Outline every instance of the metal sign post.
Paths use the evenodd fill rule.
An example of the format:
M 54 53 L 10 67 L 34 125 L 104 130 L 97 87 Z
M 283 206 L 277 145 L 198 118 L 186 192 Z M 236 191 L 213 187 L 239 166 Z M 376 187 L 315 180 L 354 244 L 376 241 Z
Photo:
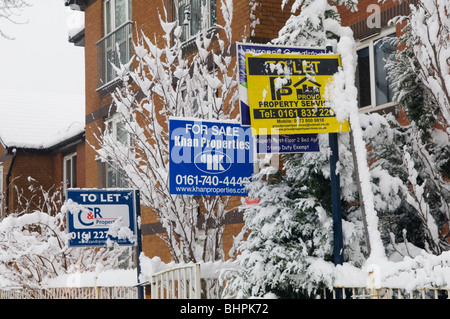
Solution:
M 139 190 L 129 189 L 69 189 L 67 192 L 67 224 L 69 235 L 69 247 L 106 247 L 111 244 L 122 246 L 135 246 L 136 252 L 136 259 L 138 296 L 139 300 L 144 298 L 144 287 L 140 285 L 139 275 L 141 271 L 141 267 L 139 258 L 142 251 L 142 238 L 140 220 L 140 194 Z M 130 229 L 130 235 L 125 238 L 120 238 L 114 237 L 111 233 L 111 228 L 119 222 L 119 228 Z
M 340 192 L 340 175 L 336 169 L 337 163 L 339 159 L 338 148 L 338 138 L 337 133 L 329 133 L 329 145 L 331 150 L 330 161 L 331 189 L 332 211 L 333 224 L 334 236 L 334 264 L 336 265 L 343 264 L 343 254 L 344 248 L 343 244 L 342 221 L 341 207 Z
M 343 240 L 342 223 L 341 203 L 340 196 L 340 175 L 336 169 L 337 163 L 339 159 L 338 146 L 338 138 L 337 133 L 329 133 L 329 145 L 331 150 L 330 161 L 331 192 L 332 208 L 333 229 L 334 249 L 334 265 L 342 265 L 344 260 L 343 254 L 344 252 Z M 339 289 L 336 293 L 336 298 L 341 299 L 342 297 L 342 293 Z
M 136 251 L 136 261 L 138 292 L 138 299 L 144 299 L 144 288 L 140 283 L 139 274 L 140 276 L 141 271 L 140 256 L 142 252 L 142 236 L 140 218 L 141 213 L 140 212 L 140 191 L 136 189 L 135 193 L 136 217 L 136 234 L 137 238 Z

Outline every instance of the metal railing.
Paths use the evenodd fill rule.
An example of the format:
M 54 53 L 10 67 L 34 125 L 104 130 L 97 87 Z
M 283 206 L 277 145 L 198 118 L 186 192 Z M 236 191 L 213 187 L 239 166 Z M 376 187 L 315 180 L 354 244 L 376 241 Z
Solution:
M 12 288 L 5 288 L 0 290 L 0 299 L 137 299 L 137 287 L 57 287 L 37 289 L 10 287 Z
M 125 64 L 132 58 L 132 27 L 133 23 L 132 21 L 128 21 L 101 39 L 96 43 L 97 47 L 98 57 L 97 63 L 98 69 L 98 83 L 97 85 L 98 89 L 107 86 L 112 83 L 117 79 L 118 75 L 113 66 L 119 67 L 120 63 Z
M 366 287 L 335 287 L 331 290 L 324 288 L 322 296 L 323 299 L 450 299 L 450 290 L 443 288 L 422 288 L 410 290 L 402 288 L 383 287 L 374 289 Z
M 200 299 L 201 297 L 200 264 L 192 264 L 190 265 L 182 266 L 165 270 L 151 276 L 151 299 Z

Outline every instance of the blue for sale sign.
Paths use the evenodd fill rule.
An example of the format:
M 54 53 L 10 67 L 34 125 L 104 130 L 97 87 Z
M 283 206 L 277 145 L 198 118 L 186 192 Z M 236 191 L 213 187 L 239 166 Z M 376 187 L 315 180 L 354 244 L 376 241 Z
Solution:
M 98 189 L 69 189 L 67 192 L 67 199 L 65 206 L 67 213 L 67 221 L 69 237 L 69 246 L 81 247 L 102 246 L 108 246 L 108 244 L 127 245 L 135 245 L 136 241 L 136 191 L 120 189 L 115 190 L 111 189 L 106 190 Z
M 253 171 L 253 141 L 251 127 L 242 127 L 239 123 L 230 121 L 218 121 L 177 118 L 171 118 L 169 123 L 170 141 L 169 145 L 170 149 L 169 178 L 171 194 L 212 195 L 237 196 L 247 196 L 246 186 L 249 182 Z

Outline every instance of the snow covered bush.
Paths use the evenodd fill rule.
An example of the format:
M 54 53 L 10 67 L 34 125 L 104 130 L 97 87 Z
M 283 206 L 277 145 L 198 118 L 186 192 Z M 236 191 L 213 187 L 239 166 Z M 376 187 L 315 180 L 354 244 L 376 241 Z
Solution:
M 31 6 L 27 1 L 23 0 L 0 0 L 0 21 L 5 21 L 15 23 L 24 23 L 17 21 L 17 16 L 19 16 L 21 11 L 25 8 Z M 15 39 L 7 34 L 4 30 L 0 29 L 0 36 L 7 39 Z
M 333 278 L 317 275 L 316 262 L 320 260 L 333 265 L 333 225 L 331 214 L 329 152 L 323 152 L 288 155 L 284 157 L 285 162 L 282 171 L 267 166 L 255 175 L 251 185 L 250 194 L 260 198 L 259 204 L 245 207 L 245 231 L 249 231 L 248 237 L 239 247 L 241 254 L 237 256 L 237 262 L 242 267 L 227 272 L 228 280 L 226 294 L 238 298 L 254 296 L 259 297 L 272 293 L 281 298 L 306 297 L 331 284 Z M 342 203 L 347 221 L 344 221 L 346 253 L 355 265 L 360 265 L 364 260 L 363 252 L 364 241 L 363 226 L 357 215 L 357 207 L 352 206 L 357 191 L 352 176 L 351 152 L 344 144 L 340 144 L 342 158 L 346 158 L 345 164 L 349 160 L 349 166 L 343 166 L 341 172 L 344 194 Z M 320 135 L 320 149 L 328 149 L 328 140 L 326 135 Z
M 409 210 L 414 212 L 419 224 L 421 240 L 414 243 L 432 254 L 439 254 L 449 249 L 447 234 L 442 234 L 442 228 L 448 227 L 450 216 L 450 182 L 450 101 L 450 46 L 448 40 L 450 36 L 450 4 L 445 1 L 420 0 L 415 4 L 410 6 L 412 12 L 407 16 L 396 17 L 392 23 L 404 23 L 403 34 L 393 41 L 402 48 L 393 54 L 387 66 L 395 95 L 394 100 L 407 116 L 409 123 L 401 128 L 398 124 L 394 125 L 403 136 L 403 145 L 397 144 L 397 159 L 403 159 L 403 163 L 397 163 L 385 152 L 384 157 L 389 160 L 391 169 L 397 170 L 397 174 L 409 189 L 404 193 Z
M 68 243 L 68 235 L 66 225 L 66 212 L 61 207 L 63 200 L 62 188 L 46 191 L 34 181 L 29 178 L 32 195 L 26 199 L 18 193 L 22 204 L 23 209 L 12 213 L 0 221 L 0 287 L 4 286 L 21 287 L 31 295 L 34 289 L 42 288 L 41 284 L 46 280 L 60 275 L 78 272 L 108 269 L 117 269 L 122 261 L 126 248 L 117 247 L 113 248 L 69 248 Z M 32 205 L 32 199 L 38 197 L 42 199 Z
M 128 179 L 131 186 L 140 189 L 141 203 L 155 213 L 167 233 L 160 235 L 169 248 L 172 258 L 177 262 L 185 262 L 214 261 L 223 259 L 222 235 L 229 197 L 180 195 L 170 194 L 168 181 L 169 165 L 169 146 L 168 121 L 170 117 L 178 117 L 202 119 L 227 119 L 232 118 L 237 97 L 235 74 L 235 66 L 230 53 L 231 24 L 233 8 L 232 1 L 221 1 L 220 11 L 226 24 L 208 31 L 204 24 L 201 32 L 187 45 L 196 48 L 191 52 L 186 52 L 186 47 L 181 41 L 182 28 L 177 21 L 167 21 L 167 13 L 159 18 L 164 35 L 152 39 L 144 34 L 138 34 L 134 49 L 134 59 L 116 70 L 124 84 L 113 93 L 114 103 L 123 120 L 124 128 L 132 138 L 131 147 L 116 140 L 106 131 L 98 136 L 99 145 L 97 149 L 100 159 L 121 168 Z
M 261 198 L 259 205 L 244 207 L 245 231 L 249 231 L 248 239 L 240 245 L 237 261 L 241 268 L 227 272 L 226 295 L 236 297 L 264 296 L 268 293 L 273 293 L 280 297 L 289 297 L 308 296 L 324 286 L 332 285 L 333 277 L 318 274 L 316 267 L 318 259 L 324 261 L 324 265 L 333 264 L 333 237 L 331 212 L 329 150 L 327 135 L 320 135 L 320 153 L 289 154 L 283 156 L 283 168 L 279 171 L 269 167 L 254 176 L 248 195 Z M 356 92 L 353 85 L 347 84 L 349 74 L 354 70 L 351 65 L 354 58 L 351 34 L 348 29 L 340 27 L 339 17 L 336 7 L 326 1 L 294 1 L 292 11 L 301 10 L 297 15 L 292 15 L 273 43 L 301 46 L 320 46 L 331 45 L 342 55 L 344 67 L 350 72 L 340 74 L 339 81 L 335 83 L 341 104 L 356 107 Z M 364 228 L 360 210 L 355 203 L 359 198 L 353 175 L 354 165 L 349 134 L 340 134 L 339 139 L 340 162 L 338 168 L 341 175 L 342 206 L 345 217 L 344 228 L 347 261 L 360 266 L 364 261 L 364 255 L 367 251 L 364 246 Z M 360 125 L 354 112 L 350 119 L 354 132 Z M 335 110 L 342 119 L 349 119 L 350 110 Z M 346 1 L 345 4 L 349 10 L 354 10 L 358 1 Z M 352 139 L 360 141 L 361 136 L 354 135 Z M 358 160 L 366 160 L 363 153 Z M 333 1 L 340 6 L 344 1 Z M 364 166 L 356 161 L 359 168 Z M 343 94 L 342 86 L 347 87 Z M 284 5 L 289 1 L 282 1 Z

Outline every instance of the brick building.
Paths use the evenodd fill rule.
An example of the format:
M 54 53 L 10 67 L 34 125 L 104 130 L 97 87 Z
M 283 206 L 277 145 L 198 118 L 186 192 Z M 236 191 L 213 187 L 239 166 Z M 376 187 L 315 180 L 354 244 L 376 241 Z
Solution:
M 116 47 L 111 44 L 117 42 L 123 62 L 132 56 L 132 40 L 135 36 L 134 30 L 140 30 L 149 37 L 161 36 L 158 14 L 163 12 L 162 1 L 126 0 L 67 0 L 65 4 L 76 10 L 85 11 L 85 28 L 72 37 L 70 41 L 85 48 L 86 100 L 86 141 L 96 144 L 95 135 L 107 128 L 120 135 L 120 124 L 111 105 L 111 93 L 119 84 L 108 60 L 116 54 Z M 408 2 L 399 3 L 390 1 L 380 5 L 377 0 L 360 0 L 359 12 L 353 13 L 342 9 L 342 22 L 353 29 L 357 43 L 359 67 L 357 77 L 361 111 L 393 111 L 392 94 L 387 81 L 383 60 L 394 48 L 381 45 L 380 39 L 398 34 L 399 28 L 388 26 L 387 22 L 396 15 L 408 13 Z M 234 0 L 233 5 L 233 36 L 231 46 L 244 38 L 253 43 L 266 43 L 276 37 L 290 15 L 290 7 L 281 9 L 281 0 L 248 1 L 244 0 Z M 114 168 L 96 160 L 96 152 L 90 146 L 84 149 L 85 161 L 85 187 L 91 188 L 114 187 L 122 187 L 120 169 Z M 164 232 L 155 215 L 144 209 L 142 214 L 143 249 L 148 257 L 159 256 L 167 262 L 170 258 L 170 254 L 156 234 Z M 166 0 L 168 12 L 175 12 L 176 5 L 181 13 L 189 11 L 191 19 L 183 35 L 187 44 L 199 29 L 196 17 L 200 16 L 200 0 Z M 242 227 L 242 215 L 234 210 L 227 221 L 224 237 L 224 250 L 231 246 L 232 235 L 236 235 Z M 217 21 L 220 25 L 219 1 L 202 1 L 207 4 L 209 21 L 211 26 Z M 173 19 L 183 19 L 183 15 L 177 16 L 172 14 Z M 258 20 L 252 33 L 250 25 Z M 255 11 L 251 8 L 256 3 Z

